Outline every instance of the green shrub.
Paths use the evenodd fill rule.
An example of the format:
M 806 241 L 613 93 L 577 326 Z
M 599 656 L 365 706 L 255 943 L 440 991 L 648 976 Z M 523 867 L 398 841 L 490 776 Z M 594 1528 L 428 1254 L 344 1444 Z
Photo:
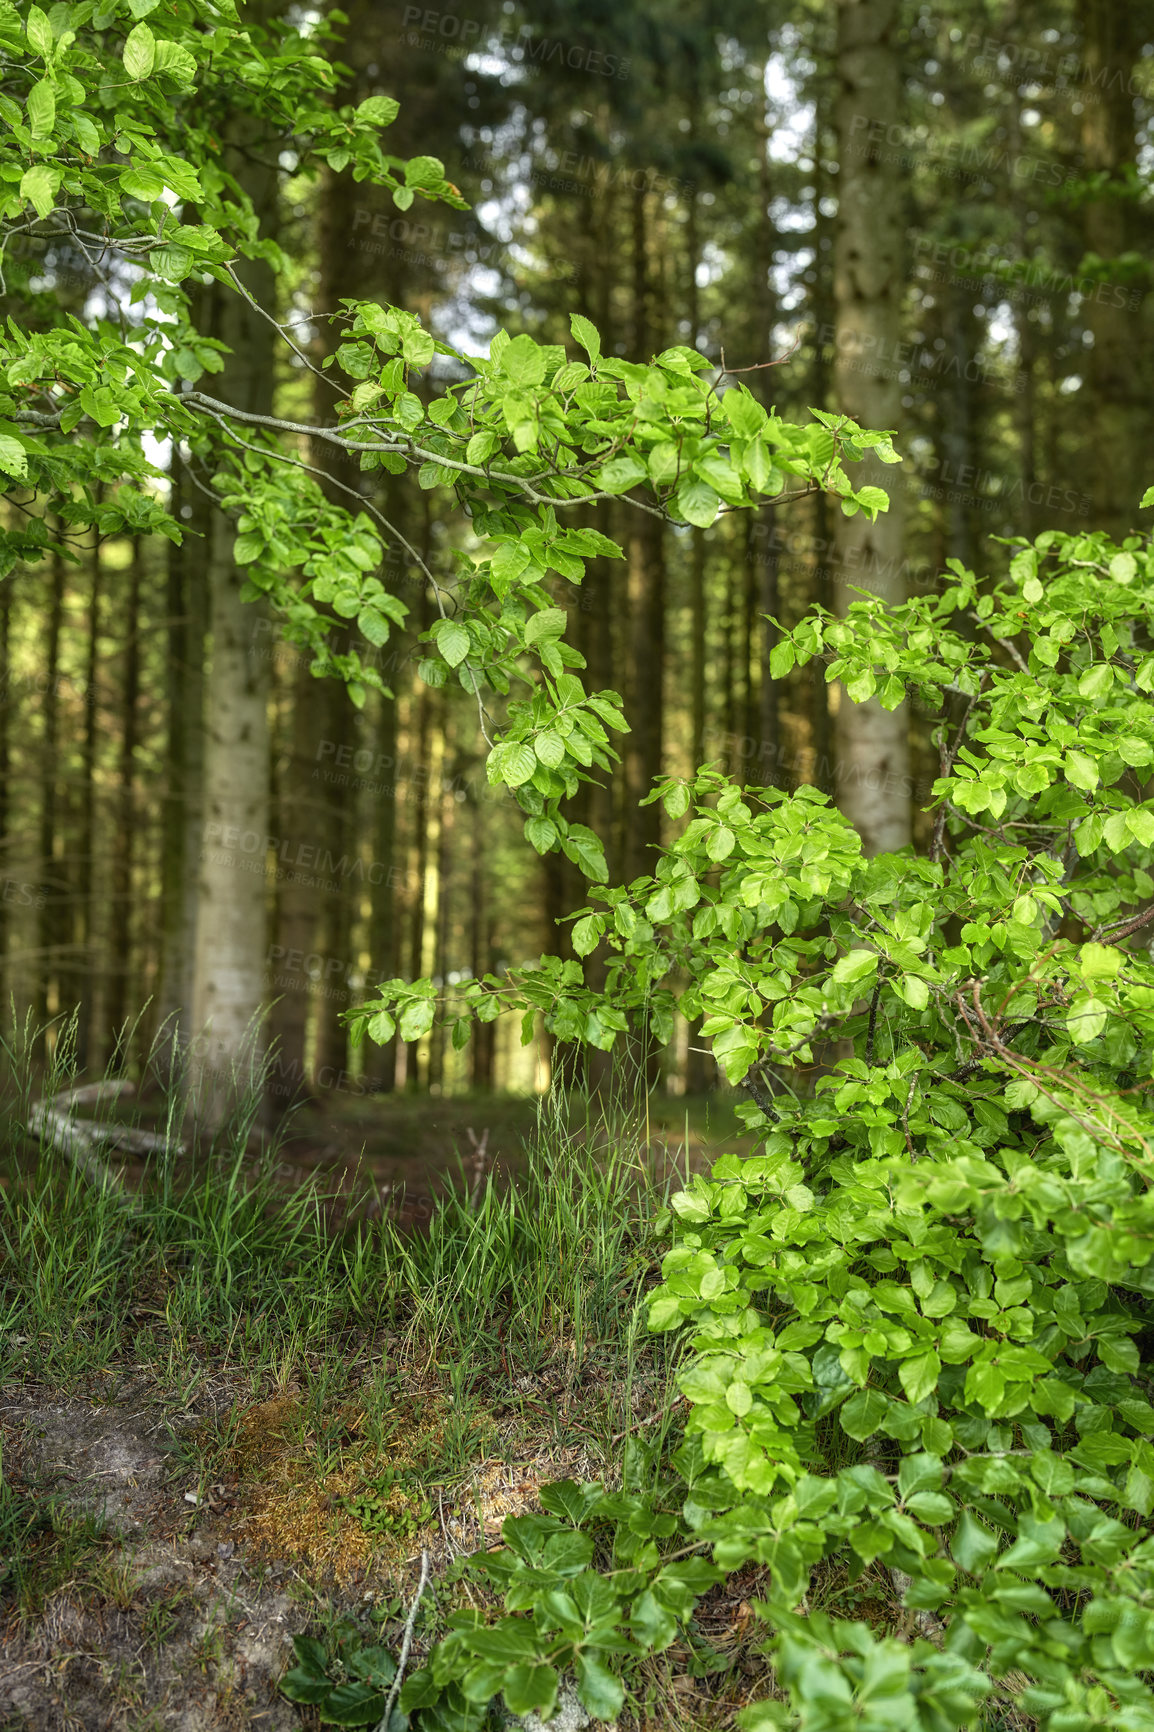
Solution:
M 485 1634 L 472 1617 L 407 1685 L 401 1701 L 431 1727 L 482 1723 L 464 1708 L 505 1689 L 508 1705 L 554 1690 L 543 1669 L 575 1662 L 585 1706 L 605 1719 L 617 1709 L 581 1666 L 578 1618 L 614 1622 L 601 1647 L 620 1656 L 665 1645 L 713 1574 L 661 1596 L 667 1553 L 699 1543 L 725 1573 L 753 1560 L 770 1568 L 762 1614 L 787 1700 L 745 1709 L 741 1723 L 829 1732 L 980 1726 L 993 1684 L 1017 1674 L 1016 1706 L 1049 1732 L 1147 1732 L 1154 1727 L 1154 1451 L 1146 1300 L 1154 1290 L 1154 1112 L 1154 967 L 1137 934 L 1154 919 L 1154 813 L 1144 781 L 1154 760 L 1154 557 L 1144 543 L 1047 534 L 1018 547 L 1007 580 L 985 587 L 953 561 L 949 588 L 891 611 L 866 598 L 842 621 L 815 614 L 780 641 L 773 672 L 824 654 L 854 702 L 875 695 L 891 709 L 912 692 L 939 709 L 940 770 L 927 849 L 864 860 L 852 828 L 817 791 L 744 790 L 711 770 L 658 789 L 671 816 L 690 819 L 651 877 L 598 893 L 573 930 L 579 953 L 604 946 L 607 986 L 598 994 L 558 959 L 478 986 L 473 997 L 537 1007 L 560 1038 L 600 1038 L 606 1028 L 701 1014 L 721 1066 L 751 1097 L 740 1114 L 764 1139 L 754 1158 L 726 1157 L 672 1200 L 675 1238 L 648 1313 L 655 1330 L 691 1329 L 693 1354 L 678 1381 L 690 1407 L 676 1510 L 663 1522 L 576 1488 L 532 1542 L 558 1551 L 547 1568 L 517 1526 L 489 1575 L 506 1571 L 508 1618 Z M 891 1570 L 924 1634 L 911 1643 L 805 1611 L 814 1568 L 832 1559 L 854 1576 L 876 1561 Z M 595 1588 L 585 1530 L 599 1519 L 617 1524 L 606 1588 Z M 851 1047 L 807 1093 L 795 1065 L 812 1065 L 819 1039 Z

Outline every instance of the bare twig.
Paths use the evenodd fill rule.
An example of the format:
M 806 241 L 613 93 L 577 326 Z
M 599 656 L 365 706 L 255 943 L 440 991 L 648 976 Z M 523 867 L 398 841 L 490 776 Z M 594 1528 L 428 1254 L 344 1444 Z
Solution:
M 414 1627 L 421 1600 L 429 1578 L 429 1561 L 427 1549 L 421 1552 L 421 1574 L 416 1594 L 407 1615 L 396 1674 L 388 1695 L 384 1712 L 375 1732 L 387 1732 L 393 1709 L 402 1685 L 411 1647 Z
M 801 329 L 798 333 L 791 347 L 784 355 L 768 362 L 740 368 L 727 368 L 723 347 L 720 353 L 721 369 L 723 375 L 734 376 L 738 374 L 771 368 L 782 364 L 793 356 L 801 341 Z
M 875 985 L 871 1001 L 870 1008 L 866 1044 L 865 1060 L 867 1067 L 873 1068 L 875 1064 L 875 1049 L 876 1027 L 882 981 L 880 975 Z
M 1154 904 L 1140 915 L 1127 919 L 1112 926 L 1099 926 L 1091 935 L 1093 941 L 1107 940 L 1111 943 L 1128 936 L 1154 920 Z

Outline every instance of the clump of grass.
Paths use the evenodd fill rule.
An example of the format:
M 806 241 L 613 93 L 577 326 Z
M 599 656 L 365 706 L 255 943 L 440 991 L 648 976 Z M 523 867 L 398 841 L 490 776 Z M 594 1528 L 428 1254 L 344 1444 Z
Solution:
M 181 1447 L 203 1488 L 228 1477 L 313 1502 L 326 1556 L 341 1551 L 329 1514 L 367 1531 L 356 1511 L 387 1457 L 404 1468 L 406 1508 L 424 1509 L 423 1486 L 452 1494 L 489 1459 L 536 1463 L 535 1480 L 549 1478 L 548 1462 L 578 1452 L 593 1471 L 612 1472 L 622 1435 L 641 1425 L 657 1440 L 669 1429 L 670 1338 L 647 1336 L 639 1304 L 658 1257 L 651 1226 L 666 1187 L 653 1178 L 636 1143 L 613 1126 L 592 1138 L 573 1099 L 545 1101 L 514 1182 L 490 1172 L 481 1190 L 449 1189 L 425 1229 L 405 1231 L 396 1217 L 350 1219 L 329 1209 L 323 1182 L 287 1189 L 277 1175 L 278 1141 L 253 1136 L 259 1096 L 242 1099 L 229 1126 L 189 1156 L 175 1144 L 148 1158 L 127 1211 L 116 1187 L 95 1184 L 58 1150 L 32 1147 L 21 1132 L 32 1098 L 69 1087 L 68 1042 L 60 1040 L 49 1076 L 32 1086 L 27 1040 L 2 1049 L 8 1134 L 0 1159 L 0 1326 L 8 1336 L 9 1362 L 29 1380 L 61 1391 L 115 1393 L 105 1374 L 146 1374 L 171 1406 L 187 1411 L 207 1379 L 232 1391 L 229 1411 L 185 1433 Z M 180 1124 L 180 1100 L 164 1098 L 158 1122 Z

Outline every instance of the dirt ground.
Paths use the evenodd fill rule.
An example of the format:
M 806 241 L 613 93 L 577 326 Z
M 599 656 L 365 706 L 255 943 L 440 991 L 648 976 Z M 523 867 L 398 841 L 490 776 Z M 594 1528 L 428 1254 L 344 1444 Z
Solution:
M 19 1602 L 0 1611 L 0 1732 L 211 1732 L 251 1727 L 270 1732 L 318 1726 L 315 1713 L 278 1695 L 278 1680 L 293 1660 L 291 1637 L 330 1629 L 342 1617 L 395 1652 L 424 1548 L 441 1583 L 457 1557 L 497 1541 L 503 1516 L 536 1507 L 541 1481 L 590 1470 L 580 1450 L 556 1453 L 543 1463 L 482 1462 L 467 1486 L 373 1535 L 349 1518 L 345 1496 L 357 1479 L 356 1459 L 330 1473 L 320 1496 L 313 1476 L 296 1474 L 287 1440 L 296 1397 L 292 1393 L 244 1407 L 239 1423 L 223 1426 L 231 1447 L 207 1453 L 203 1442 L 235 1408 L 238 1391 L 222 1379 L 179 1412 L 147 1380 L 64 1401 L 43 1388 L 0 1386 L 0 1441 L 6 1486 L 42 1517 L 43 1531 L 30 1542 L 32 1566 Z M 208 1485 L 196 1464 L 215 1460 L 221 1478 Z M 419 1621 L 411 1666 L 419 1665 L 426 1643 Z M 573 1701 L 566 1727 L 584 1726 L 588 1719 Z M 536 1732 L 535 1716 L 508 1724 Z
M 183 1415 L 165 1413 L 145 1387 L 120 1390 L 112 1401 L 52 1400 L 48 1390 L 0 1389 L 0 1418 L 5 1478 L 36 1503 L 55 1501 L 64 1544 L 56 1543 L 34 1608 L 10 1613 L 0 1632 L 0 1726 L 30 1732 L 169 1729 L 173 1732 L 253 1726 L 271 1732 L 302 1726 L 301 1713 L 277 1693 L 277 1682 L 289 1658 L 291 1637 L 309 1623 L 312 1609 L 288 1563 L 252 1565 L 231 1535 L 229 1489 L 223 1485 L 203 1503 L 173 1444 L 173 1430 L 193 1426 L 213 1410 L 211 1395 Z M 67 1514 L 79 1518 L 74 1534 L 67 1534 Z

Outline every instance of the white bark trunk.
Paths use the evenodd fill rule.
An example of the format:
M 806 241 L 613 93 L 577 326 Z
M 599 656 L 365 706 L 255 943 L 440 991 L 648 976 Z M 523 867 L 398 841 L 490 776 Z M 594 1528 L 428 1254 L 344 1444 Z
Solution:
M 193 988 L 192 1106 L 199 1123 L 217 1127 L 242 1092 L 258 1085 L 263 1052 L 262 999 L 267 950 L 267 841 L 269 833 L 269 761 L 267 636 L 257 636 L 261 607 L 240 600 L 241 577 L 232 560 L 233 531 L 222 517 L 214 519 L 209 556 L 209 596 L 212 636 L 206 687 L 206 765 Z
M 838 208 L 834 263 L 835 329 L 834 386 L 838 407 L 869 429 L 895 429 L 901 418 L 900 354 L 904 224 L 903 179 L 885 135 L 901 111 L 902 86 L 898 39 L 898 0 L 838 0 L 836 123 L 839 143 Z M 874 700 L 854 706 L 842 688 L 837 706 L 838 804 L 860 832 L 867 855 L 899 849 L 911 841 L 911 786 L 907 705 L 888 713 Z M 872 525 L 861 515 L 847 519 L 835 510 L 838 563 L 835 606 L 841 614 L 855 598 L 849 585 L 865 588 L 893 603 L 905 599 L 901 473 L 870 458 L 852 467 L 855 485 L 880 485 L 890 494 L 891 508 Z
M 264 1055 L 263 1015 L 269 903 L 267 869 L 270 794 L 268 621 L 261 604 L 240 601 L 242 578 L 233 560 L 234 529 L 219 511 L 213 511 L 206 549 L 210 658 L 205 683 L 204 825 L 200 856 L 192 999 L 191 1107 L 205 1128 L 218 1128 L 240 1095 L 260 1090 Z M 237 293 L 218 288 L 211 314 L 212 334 L 223 340 L 229 353 L 219 393 L 240 410 L 266 414 L 272 411 L 275 358 L 271 324 Z M 229 167 L 251 197 L 264 235 L 276 233 L 278 188 L 275 151 L 247 117 L 237 115 L 231 129 Z M 243 261 L 239 271 L 258 307 L 275 310 L 275 280 L 265 262 Z

